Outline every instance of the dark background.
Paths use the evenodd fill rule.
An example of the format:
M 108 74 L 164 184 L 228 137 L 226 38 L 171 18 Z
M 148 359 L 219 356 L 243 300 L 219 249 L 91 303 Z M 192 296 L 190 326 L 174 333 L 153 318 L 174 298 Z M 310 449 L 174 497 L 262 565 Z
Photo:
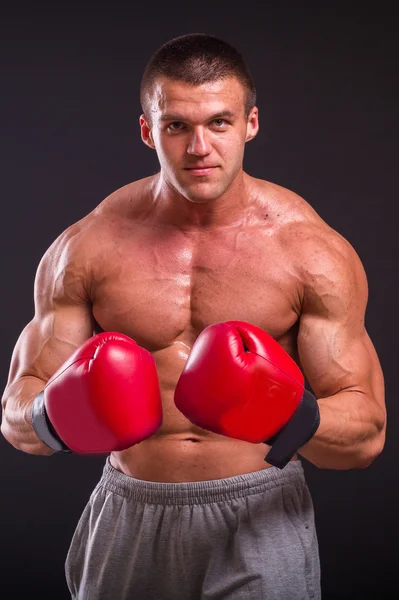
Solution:
M 399 533 L 397 469 L 399 419 L 395 381 L 397 357 L 397 296 L 398 222 L 397 197 L 399 96 L 396 63 L 397 24 L 390 4 L 328 5 L 289 3 L 198 4 L 157 6 L 150 2 L 128 8 L 94 5 L 92 9 L 58 5 L 2 9 L 0 31 L 1 206 L 2 222 L 1 248 L 2 304 L 0 377 L 5 387 L 13 347 L 23 327 L 33 317 L 33 282 L 38 262 L 49 245 L 65 228 L 92 210 L 105 196 L 120 186 L 157 171 L 156 156 L 139 141 L 139 82 L 146 61 L 161 43 L 188 31 L 214 34 L 236 46 L 246 59 L 257 83 L 261 129 L 257 138 L 248 145 L 244 168 L 251 174 L 293 189 L 311 203 L 321 217 L 348 239 L 361 257 L 369 279 L 368 330 L 377 350 L 385 374 L 388 429 L 385 451 L 368 469 L 346 471 L 320 470 L 303 460 L 315 506 L 321 556 L 323 599 L 397 598 L 397 541 Z M 75 525 L 102 470 L 103 458 L 70 456 L 36 457 L 21 453 L 0 438 L 0 569 L 2 597 L 17 600 L 34 596 L 62 600 L 68 596 L 62 567 Z

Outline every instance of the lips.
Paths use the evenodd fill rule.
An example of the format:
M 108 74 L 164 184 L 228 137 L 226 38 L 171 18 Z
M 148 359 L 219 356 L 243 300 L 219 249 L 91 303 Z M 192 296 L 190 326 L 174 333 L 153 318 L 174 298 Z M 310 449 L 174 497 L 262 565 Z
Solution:
M 184 169 L 188 171 L 192 174 L 195 175 L 205 175 L 210 174 L 213 170 L 217 168 L 216 166 L 198 166 L 194 167 L 188 167 Z

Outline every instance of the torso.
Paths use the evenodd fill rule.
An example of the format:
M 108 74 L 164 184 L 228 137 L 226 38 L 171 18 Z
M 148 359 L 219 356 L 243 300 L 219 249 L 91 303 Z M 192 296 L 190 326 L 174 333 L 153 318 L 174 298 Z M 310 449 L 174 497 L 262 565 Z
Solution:
M 242 320 L 257 325 L 273 336 L 298 363 L 296 340 L 301 307 L 302 287 L 295 266 L 295 239 L 287 244 L 286 230 L 296 223 L 319 219 L 307 203 L 294 194 L 277 186 L 249 178 L 256 191 L 256 200 L 245 225 L 193 232 L 160 226 L 147 217 L 143 218 L 129 212 L 130 199 L 148 193 L 149 186 L 142 182 L 127 186 L 103 203 L 88 222 L 84 235 L 91 236 L 92 249 L 90 293 L 97 332 L 102 330 L 123 332 L 152 353 L 156 361 L 162 394 L 163 424 L 154 436 L 127 450 L 113 453 L 111 459 L 113 466 L 128 475 L 144 480 L 178 482 L 222 478 L 267 468 L 264 458 L 267 452 L 267 446 L 227 438 L 201 429 L 190 422 L 175 407 L 173 397 L 175 386 L 196 337 L 208 324 L 230 320 Z

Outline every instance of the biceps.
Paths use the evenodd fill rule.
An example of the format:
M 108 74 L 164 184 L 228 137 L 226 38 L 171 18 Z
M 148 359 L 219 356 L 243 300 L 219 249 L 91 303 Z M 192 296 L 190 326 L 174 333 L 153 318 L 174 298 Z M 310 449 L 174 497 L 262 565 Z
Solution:
M 306 316 L 301 319 L 298 337 L 298 350 L 300 361 L 306 376 L 313 390 L 317 397 L 326 397 L 348 388 L 366 392 L 371 391 L 376 384 L 375 380 L 380 376 L 376 373 L 381 369 L 372 343 L 364 327 L 355 331 L 350 327 L 334 321 L 314 316 Z
M 79 346 L 93 334 L 94 322 L 89 304 L 83 304 L 58 307 L 47 312 L 39 317 L 35 317 L 22 331 L 15 346 L 11 361 L 8 384 L 22 376 L 30 375 L 38 378 L 46 382 L 61 365 L 73 352 Z

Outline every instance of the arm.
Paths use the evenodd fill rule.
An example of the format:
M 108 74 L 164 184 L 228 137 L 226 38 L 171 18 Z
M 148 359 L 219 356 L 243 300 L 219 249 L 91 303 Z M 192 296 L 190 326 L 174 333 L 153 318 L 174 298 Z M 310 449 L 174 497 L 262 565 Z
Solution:
M 19 336 L 12 355 L 8 381 L 2 397 L 3 410 L 1 432 L 8 441 L 19 450 L 33 454 L 49 455 L 54 452 L 39 441 L 31 425 L 30 412 L 34 398 L 42 390 L 49 379 L 67 358 L 87 339 L 93 334 L 94 322 L 91 311 L 91 304 L 86 290 L 87 274 L 83 262 L 83 253 L 79 247 L 79 234 L 78 225 L 73 225 L 57 238 L 44 255 L 39 264 L 35 278 L 34 291 L 35 313 L 33 319 L 28 323 Z
M 299 453 L 318 467 L 336 469 L 362 468 L 370 465 L 382 450 L 385 442 L 386 415 L 383 374 L 375 349 L 366 331 L 364 321 L 367 302 L 367 281 L 361 262 L 350 244 L 333 231 L 304 244 L 308 251 L 303 263 L 302 276 L 305 286 L 298 338 L 298 351 L 301 364 L 312 389 L 318 399 L 320 412 L 320 426 L 311 440 L 300 449 Z

